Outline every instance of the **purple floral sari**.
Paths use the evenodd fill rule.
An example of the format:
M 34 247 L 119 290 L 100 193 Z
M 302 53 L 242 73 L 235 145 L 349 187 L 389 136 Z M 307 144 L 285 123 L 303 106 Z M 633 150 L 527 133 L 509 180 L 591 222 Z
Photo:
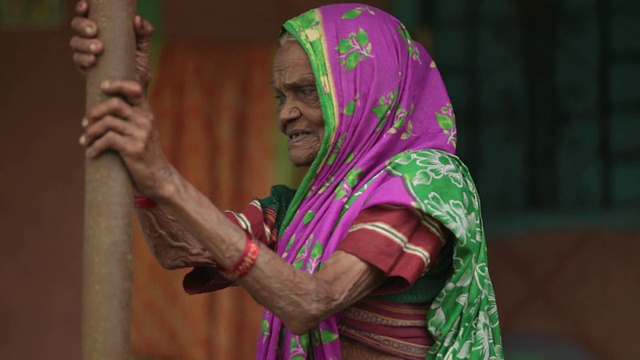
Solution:
M 312 10 L 287 22 L 283 27 L 296 37 L 308 54 L 315 74 L 326 131 L 321 149 L 288 209 L 278 240 L 277 253 L 294 267 L 309 273 L 316 273 L 346 235 L 353 220 L 365 208 L 384 204 L 408 207 L 433 217 L 449 228 L 456 238 L 453 259 L 453 274 L 434 302 L 428 317 L 428 329 L 436 341 L 428 358 L 502 359 L 502 352 L 496 304 L 487 268 L 486 251 L 478 194 L 466 168 L 455 155 L 456 139 L 455 117 L 444 85 L 436 65 L 424 48 L 412 40 L 403 25 L 389 14 L 369 6 L 356 4 L 338 4 Z M 340 344 L 338 334 L 339 313 L 332 315 L 307 334 L 296 336 L 286 329 L 277 317 L 265 309 L 257 359 L 340 359 Z

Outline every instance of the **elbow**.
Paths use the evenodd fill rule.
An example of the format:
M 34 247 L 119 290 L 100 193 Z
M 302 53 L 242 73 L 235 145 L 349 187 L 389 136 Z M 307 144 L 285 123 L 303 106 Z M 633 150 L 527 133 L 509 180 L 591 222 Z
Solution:
M 156 258 L 158 262 L 163 269 L 169 270 L 173 270 L 181 268 L 179 265 L 161 258 Z
M 311 292 L 311 297 L 297 306 L 296 311 L 291 313 L 282 320 L 285 326 L 295 335 L 301 335 L 307 333 L 317 327 L 319 323 L 337 311 L 335 304 L 337 303 L 336 298 L 333 294 L 332 287 L 328 284 L 322 284 L 325 286 L 317 286 Z
M 324 317 L 311 314 L 307 313 L 308 314 L 301 314 L 293 319 L 293 317 L 287 321 L 283 320 L 284 325 L 295 335 L 302 335 L 307 333 L 317 327 L 320 322 L 324 319 Z
M 177 259 L 171 256 L 167 256 L 166 252 L 161 249 L 157 247 L 152 247 L 152 253 L 159 264 L 163 268 L 167 270 L 173 270 L 178 269 L 184 267 Z
M 151 251 L 154 257 L 160 266 L 165 269 L 169 270 L 173 269 L 172 265 L 173 265 L 171 261 L 167 261 L 170 259 L 165 258 L 167 257 L 162 256 L 162 252 L 157 249 L 158 248 L 152 246 Z

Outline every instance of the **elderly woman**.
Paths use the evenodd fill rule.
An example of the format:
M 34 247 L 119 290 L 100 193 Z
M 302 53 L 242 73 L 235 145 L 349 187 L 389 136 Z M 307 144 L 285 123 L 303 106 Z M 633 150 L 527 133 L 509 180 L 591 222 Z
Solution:
M 341 4 L 314 9 L 285 23 L 273 64 L 272 86 L 276 92 L 280 130 L 287 136 L 289 156 L 294 165 L 310 169 L 297 190 L 275 185 L 269 197 L 253 201 L 243 213 L 221 212 L 170 165 L 160 149 L 155 122 L 144 96 L 148 52 L 139 53 L 140 82 L 115 79 L 102 84 L 102 91 L 116 96 L 88 111 L 81 140 L 88 157 L 95 157 L 110 148 L 120 153 L 130 172 L 137 192 L 136 208 L 152 251 L 166 268 L 195 267 L 185 279 L 184 288 L 191 293 L 213 291 L 238 282 L 265 308 L 257 354 L 258 359 L 403 359 L 446 358 L 503 359 L 495 298 L 489 276 L 478 194 L 464 164 L 454 155 L 456 146 L 455 116 L 437 67 L 423 47 L 413 41 L 402 24 L 387 13 L 365 5 Z M 75 62 L 81 69 L 93 66 L 104 47 L 95 37 L 97 25 L 84 17 L 89 4 L 81 0 L 72 26 L 78 34 L 72 40 Z M 139 48 L 144 48 L 152 27 L 136 17 Z

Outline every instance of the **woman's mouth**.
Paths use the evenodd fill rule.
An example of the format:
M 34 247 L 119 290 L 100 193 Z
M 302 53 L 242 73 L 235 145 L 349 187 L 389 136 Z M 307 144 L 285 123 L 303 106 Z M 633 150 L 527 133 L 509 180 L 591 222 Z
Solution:
M 309 135 L 309 133 L 307 132 L 295 131 L 297 132 L 292 132 L 288 134 L 289 141 L 299 140 L 300 139 L 307 135 Z

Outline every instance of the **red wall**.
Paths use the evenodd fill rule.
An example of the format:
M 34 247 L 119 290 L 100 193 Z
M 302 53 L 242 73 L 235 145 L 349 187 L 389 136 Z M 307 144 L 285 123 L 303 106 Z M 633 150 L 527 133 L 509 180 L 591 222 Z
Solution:
M 0 170 L 0 283 L 2 287 L 0 298 L 1 323 L 0 328 L 0 359 L 79 359 L 82 214 L 83 216 L 83 158 L 76 140 L 80 134 L 84 98 L 83 80 L 70 63 L 69 34 L 66 30 L 51 31 L 0 31 Z

